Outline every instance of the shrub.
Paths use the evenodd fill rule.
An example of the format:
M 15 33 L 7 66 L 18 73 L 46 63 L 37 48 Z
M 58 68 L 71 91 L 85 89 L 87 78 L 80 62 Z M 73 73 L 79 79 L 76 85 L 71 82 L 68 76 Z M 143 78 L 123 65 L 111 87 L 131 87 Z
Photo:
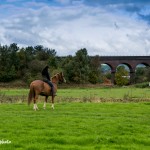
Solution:
M 145 88 L 149 87 L 149 82 L 145 82 L 141 83 L 135 84 L 135 87 L 140 88 Z

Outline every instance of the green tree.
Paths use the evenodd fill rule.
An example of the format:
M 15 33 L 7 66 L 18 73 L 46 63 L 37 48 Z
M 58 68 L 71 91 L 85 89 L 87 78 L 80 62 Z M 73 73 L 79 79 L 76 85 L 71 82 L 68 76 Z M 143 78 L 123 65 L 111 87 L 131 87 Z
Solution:
M 68 81 L 66 82 L 76 82 L 74 80 L 75 74 L 74 69 L 73 69 L 75 65 L 74 56 L 73 58 L 70 54 L 69 56 L 65 57 L 63 61 L 62 62 L 61 68 L 62 67 L 63 68 L 66 80 Z
M 129 79 L 127 78 L 128 76 L 128 71 L 124 69 L 126 68 L 123 66 L 119 66 L 117 69 L 117 71 L 115 75 L 115 80 L 116 84 L 120 86 L 127 85 L 129 83 Z
M 35 49 L 33 48 L 35 47 L 29 46 L 25 48 L 25 54 L 27 63 L 28 62 L 33 61 L 31 60 L 35 59 L 36 53 Z
M 92 57 L 92 59 L 90 61 L 89 76 L 89 82 L 93 83 L 94 84 L 98 83 L 100 80 L 101 74 L 99 60 L 99 56 L 98 55 L 94 57 Z
M 145 69 L 145 71 L 146 81 L 150 82 L 150 67 L 148 65 Z
M 76 55 L 74 59 L 75 61 L 73 71 L 74 69 L 75 75 L 74 80 L 79 83 L 84 83 L 88 82 L 89 76 L 89 57 L 86 49 L 84 48 L 79 50 L 76 52 Z
M 46 52 L 43 46 L 42 45 L 38 45 L 34 47 L 36 55 L 36 59 L 40 60 L 41 61 L 47 60 L 49 57 Z
M 19 48 L 16 43 L 12 43 L 14 44 L 10 44 L 9 48 L 10 52 L 10 57 L 9 55 L 10 59 L 9 63 L 10 67 L 13 66 L 16 68 L 14 69 L 18 71 L 20 67 L 20 61 L 18 56 L 17 53 L 19 49 Z
M 53 49 L 47 49 L 46 52 L 49 57 L 48 60 L 48 65 L 53 69 L 57 69 L 58 67 L 58 62 L 56 56 L 56 51 Z
M 136 68 L 135 77 L 135 81 L 136 83 L 140 83 L 143 82 L 143 78 L 145 73 L 145 69 L 142 67 L 138 67 Z
M 67 80 L 71 81 L 69 82 L 79 83 L 77 84 L 83 83 L 87 83 L 89 78 L 89 57 L 86 49 L 84 48 L 82 49 L 81 49 L 77 51 L 75 56 L 74 57 L 70 56 L 67 56 L 62 63 L 62 67 L 63 67 L 65 71 L 65 75 L 67 76 Z
M 137 83 L 147 82 L 148 81 L 149 83 L 150 79 L 150 67 L 148 66 L 146 67 L 140 67 L 136 68 L 135 81 Z
M 0 81 L 2 82 L 6 82 L 11 81 L 17 77 L 17 71 L 19 68 L 19 60 L 17 54 L 18 48 L 16 44 L 12 44 L 9 46 L 0 46 L 0 65 L 1 63 L 0 68 Z

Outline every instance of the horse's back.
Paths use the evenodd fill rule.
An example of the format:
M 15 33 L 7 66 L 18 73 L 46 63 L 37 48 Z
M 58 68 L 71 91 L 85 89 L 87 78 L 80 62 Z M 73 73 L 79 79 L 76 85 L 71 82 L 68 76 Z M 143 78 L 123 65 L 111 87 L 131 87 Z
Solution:
M 46 93 L 44 92 L 48 93 L 46 92 L 50 91 L 50 88 L 48 84 L 41 80 L 35 80 L 31 82 L 30 87 L 30 88 L 34 88 L 34 90 L 38 93 L 42 93 L 40 92 L 44 93 L 42 92 Z
M 44 84 L 44 81 L 40 80 L 35 80 L 31 82 L 30 86 L 35 85 L 40 85 Z
M 44 82 L 41 80 L 35 80 L 31 82 L 30 87 L 30 88 L 34 88 L 34 90 L 36 90 L 41 91 L 44 87 Z

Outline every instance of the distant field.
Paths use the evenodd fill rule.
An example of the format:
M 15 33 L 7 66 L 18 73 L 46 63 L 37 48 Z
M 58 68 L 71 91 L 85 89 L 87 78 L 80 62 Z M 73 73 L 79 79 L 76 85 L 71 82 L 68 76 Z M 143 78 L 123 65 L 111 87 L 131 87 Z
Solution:
M 28 107 L 25 103 L 19 104 L 0 104 L 0 141 L 6 141 L 8 140 L 12 143 L 6 144 L 0 144 L 0 149 L 3 150 L 117 150 L 115 149 L 122 150 L 150 150 L 150 102 L 143 102 L 141 103 L 57 103 L 55 106 L 55 110 L 50 109 L 48 105 L 46 110 L 42 110 L 42 104 L 38 103 L 40 110 L 36 112 L 32 110 L 32 106 Z
M 126 87 L 124 88 L 78 88 L 62 89 L 58 89 L 57 96 L 55 100 L 55 102 L 71 102 L 75 101 L 80 102 L 110 102 L 115 101 L 119 102 L 120 101 L 127 102 L 131 101 L 135 102 L 144 101 L 150 101 L 150 88 L 146 88 L 142 89 L 138 88 Z M 11 89 L 0 89 L 0 101 L 3 102 L 24 102 L 27 100 L 27 96 L 29 91 L 29 89 L 15 89 L 9 88 Z M 41 97 L 39 98 L 43 100 L 43 98 Z

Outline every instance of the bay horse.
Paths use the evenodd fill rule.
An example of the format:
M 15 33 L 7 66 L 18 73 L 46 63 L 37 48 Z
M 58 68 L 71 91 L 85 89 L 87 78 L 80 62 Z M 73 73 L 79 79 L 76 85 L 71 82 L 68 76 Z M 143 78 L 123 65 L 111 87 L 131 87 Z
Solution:
M 34 101 L 34 105 L 33 108 L 35 111 L 39 109 L 38 108 L 36 102 L 38 100 L 38 96 L 41 95 L 41 96 L 45 96 L 45 101 L 43 107 L 45 110 L 46 106 L 47 100 L 50 95 L 51 97 L 52 96 L 52 102 L 52 109 L 54 109 L 54 97 L 56 96 L 53 96 L 52 95 L 51 91 L 51 87 L 48 85 L 49 84 L 41 80 L 35 80 L 31 82 L 30 87 L 29 93 L 28 96 L 28 104 L 29 106 L 32 100 Z M 54 89 L 54 93 L 58 92 L 57 91 L 57 85 L 59 82 L 64 83 L 62 82 L 66 82 L 66 81 L 62 72 L 58 73 L 51 78 L 52 84 L 53 82 Z

